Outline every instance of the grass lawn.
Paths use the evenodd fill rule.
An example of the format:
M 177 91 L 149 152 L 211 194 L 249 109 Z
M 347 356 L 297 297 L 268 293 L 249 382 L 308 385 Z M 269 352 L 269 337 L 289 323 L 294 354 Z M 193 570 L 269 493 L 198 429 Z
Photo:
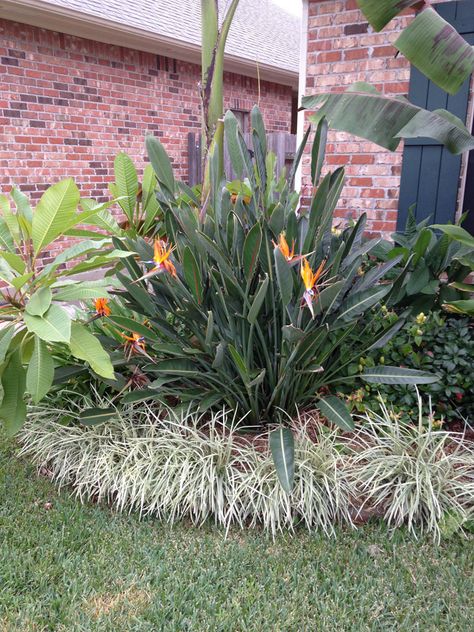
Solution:
M 221 530 L 208 525 L 198 529 L 186 524 L 170 527 L 151 519 L 139 521 L 136 515 L 119 515 L 102 506 L 82 506 L 65 492 L 58 494 L 48 480 L 37 478 L 33 467 L 13 459 L 12 444 L 0 442 L 0 632 L 21 631 L 182 631 L 301 631 L 399 630 L 466 631 L 471 629 L 474 613 L 472 569 L 474 560 L 472 541 L 457 536 L 437 547 L 428 540 L 415 541 L 401 530 L 390 540 L 383 526 L 371 525 L 354 532 L 341 530 L 336 541 L 301 531 L 295 536 L 282 535 L 274 542 L 263 533 L 232 531 L 226 541 Z

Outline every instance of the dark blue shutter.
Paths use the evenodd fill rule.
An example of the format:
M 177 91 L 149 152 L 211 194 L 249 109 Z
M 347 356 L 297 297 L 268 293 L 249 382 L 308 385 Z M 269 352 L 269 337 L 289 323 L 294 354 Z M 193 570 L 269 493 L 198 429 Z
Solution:
M 409 207 L 415 204 L 415 214 L 418 221 L 430 216 L 433 223 L 445 223 L 454 221 L 457 207 L 461 162 L 461 157 L 450 154 L 442 145 L 430 139 L 408 139 L 405 143 L 403 158 L 397 228 L 401 231 L 405 226 Z M 461 120 L 466 121 L 469 100 L 470 80 L 466 81 L 457 95 L 449 95 L 426 78 L 421 72 L 412 67 L 410 80 L 409 99 L 413 103 L 429 110 L 443 108 L 458 116 Z M 474 0 L 460 0 L 456 2 L 443 3 L 435 6 L 440 15 L 454 26 L 470 44 L 474 45 Z

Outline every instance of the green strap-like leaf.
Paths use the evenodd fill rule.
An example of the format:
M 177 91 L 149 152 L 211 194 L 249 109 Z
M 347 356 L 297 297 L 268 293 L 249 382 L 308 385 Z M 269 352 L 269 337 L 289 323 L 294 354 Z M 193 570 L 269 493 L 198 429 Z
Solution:
M 435 374 L 431 374 L 423 371 L 401 367 L 385 366 L 376 366 L 365 371 L 359 376 L 365 381 L 370 383 L 387 384 L 427 384 L 439 381 L 439 376 Z
M 21 362 L 20 352 L 16 351 L 12 356 L 2 375 L 3 398 L 0 410 L 0 418 L 3 422 L 7 435 L 12 436 L 21 428 L 26 418 L 26 405 L 24 401 L 24 397 L 26 381 L 26 374 Z
M 155 137 L 149 134 L 146 138 L 146 147 L 147 153 L 160 185 L 165 187 L 170 194 L 174 195 L 175 191 L 175 182 L 171 162 L 165 149 L 159 140 Z
M 316 406 L 320 411 L 328 420 L 344 430 L 349 431 L 354 429 L 354 421 L 347 407 L 342 400 L 334 396 L 329 396 L 319 400 L 316 404 Z
M 262 233 L 260 224 L 256 223 L 248 233 L 245 239 L 243 250 L 243 265 L 246 278 L 250 281 L 252 278 L 256 268 L 260 251 L 262 239 Z
M 286 307 L 290 302 L 292 298 L 294 284 L 292 271 L 290 266 L 281 252 L 279 248 L 275 248 L 274 253 L 276 272 L 277 279 L 283 305 Z
M 352 320 L 380 301 L 390 290 L 391 286 L 377 286 L 377 287 L 357 292 L 344 301 L 340 309 L 338 320 L 346 322 Z
M 92 408 L 82 411 L 79 416 L 79 420 L 81 424 L 88 426 L 94 426 L 107 421 L 117 415 L 116 409 L 112 407 L 107 408 Z
M 42 196 L 34 212 L 32 223 L 32 236 L 35 254 L 37 254 L 50 243 L 60 235 L 74 222 L 75 212 L 78 206 L 80 198 L 79 190 L 73 180 L 69 178 L 58 183 L 48 188 Z
M 257 293 L 253 301 L 247 317 L 247 319 L 252 325 L 257 321 L 258 315 L 265 299 L 269 283 L 269 278 L 270 277 L 266 276 Z
M 196 301 L 201 305 L 203 298 L 203 288 L 201 272 L 195 257 L 190 248 L 186 246 L 183 252 L 183 270 L 185 279 Z
M 71 353 L 77 358 L 86 361 L 97 374 L 108 379 L 114 379 L 114 370 L 109 355 L 103 348 L 99 341 L 85 326 L 78 323 L 72 323 L 71 331 L 70 344 Z
M 249 375 L 247 367 L 244 360 L 237 350 L 233 345 L 228 345 L 228 348 L 235 365 L 241 377 L 245 383 L 249 383 Z
M 294 459 L 294 439 L 293 434 L 289 428 L 281 426 L 269 434 L 269 442 L 272 456 L 278 478 L 282 487 L 287 494 L 291 493 L 294 483 L 295 460 Z
M 35 403 L 38 403 L 48 392 L 53 382 L 54 376 L 54 361 L 47 348 L 47 344 L 35 335 L 34 348 L 33 353 L 28 366 L 26 377 L 26 389 L 31 395 Z
M 394 45 L 417 68 L 428 78 L 450 94 L 455 95 L 474 70 L 474 50 L 458 32 L 433 9 L 428 9 L 418 14 L 414 20 L 403 30 Z

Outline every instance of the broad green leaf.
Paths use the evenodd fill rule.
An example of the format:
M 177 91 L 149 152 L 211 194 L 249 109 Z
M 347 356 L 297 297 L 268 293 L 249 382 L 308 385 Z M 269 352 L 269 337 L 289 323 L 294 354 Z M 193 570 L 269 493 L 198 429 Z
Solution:
M 13 239 L 15 241 L 18 243 L 20 242 L 20 228 L 17 215 L 12 212 L 10 203 L 8 198 L 4 195 L 0 195 L 0 210 L 4 220 Z
M 48 188 L 42 196 L 34 212 L 32 224 L 32 236 L 35 256 L 44 248 L 66 230 L 74 220 L 75 214 L 80 198 L 79 190 L 73 180 L 69 178 L 58 183 Z
M 14 335 L 15 331 L 15 326 L 11 324 L 0 329 L 0 366 L 4 361 Z
M 26 225 L 28 225 L 31 231 L 31 226 L 33 218 L 33 213 L 27 196 L 14 186 L 11 191 L 11 195 L 15 203 L 19 217 L 21 217 L 26 221 Z
M 430 272 L 428 267 L 422 262 L 410 273 L 409 279 L 406 284 L 406 291 L 409 296 L 412 296 L 417 294 L 429 283 L 430 279 Z
M 464 229 L 462 227 L 454 225 L 436 224 L 431 226 L 431 228 L 439 230 L 446 234 L 449 237 L 469 247 L 474 249 L 474 237 Z
M 427 250 L 431 242 L 433 235 L 432 231 L 427 228 L 423 228 L 421 231 L 415 244 L 413 247 L 413 251 L 415 254 L 413 261 L 414 266 L 416 266 L 420 260 L 420 259 L 424 257 Z
M 106 408 L 92 408 L 82 411 L 79 415 L 79 420 L 81 424 L 88 426 L 94 426 L 107 421 L 117 415 L 116 409 L 112 407 Z
M 45 342 L 39 338 L 35 336 L 33 353 L 28 366 L 26 377 L 26 388 L 32 397 L 34 402 L 38 403 L 49 391 L 53 382 L 54 374 L 54 361 L 48 350 Z
M 366 370 L 359 376 L 365 381 L 369 383 L 382 384 L 394 384 L 398 385 L 405 384 L 427 384 L 439 381 L 439 376 L 434 374 L 423 371 L 401 367 L 385 366 L 377 366 Z
M 370 24 L 378 31 L 382 30 L 391 20 L 405 9 L 415 5 L 420 4 L 420 0 L 356 0 L 361 10 Z
M 267 275 L 255 296 L 248 314 L 247 319 L 253 325 L 257 320 L 258 316 L 266 295 L 269 283 L 269 278 Z
M 125 152 L 120 152 L 116 157 L 114 161 L 114 170 L 116 189 L 113 193 L 114 197 L 121 197 L 118 203 L 132 224 L 136 205 L 136 198 L 138 191 L 138 179 L 136 170 L 132 160 Z
M 11 285 L 16 289 L 18 290 L 22 288 L 29 280 L 29 279 L 33 277 L 34 272 L 29 272 L 24 274 L 23 274 L 11 280 Z
M 319 121 L 324 115 L 327 119 L 330 127 L 367 139 L 393 151 L 398 147 L 401 138 L 430 137 L 442 143 L 453 153 L 458 154 L 474 148 L 474 139 L 464 125 L 450 113 L 430 112 L 416 106 L 403 99 L 384 96 L 369 84 L 358 82 L 342 93 L 325 93 L 302 98 L 302 106 L 306 109 L 319 108 L 316 116 L 310 117 Z
M 352 294 L 344 302 L 340 308 L 339 313 L 338 320 L 346 322 L 352 320 L 380 301 L 390 290 L 391 286 L 377 286 L 375 287 Z
M 286 493 L 290 494 L 293 488 L 294 482 L 295 461 L 294 458 L 294 439 L 293 434 L 289 428 L 281 426 L 269 433 L 269 442 L 272 456 L 278 478 L 283 489 Z
M 26 265 L 22 258 L 18 255 L 7 251 L 0 251 L 0 256 L 8 263 L 11 268 L 21 275 L 25 272 Z
M 103 252 L 104 248 L 111 245 L 110 239 L 102 239 L 98 241 L 90 240 L 85 240 L 75 244 L 67 248 L 57 255 L 53 261 L 44 268 L 43 274 L 47 275 L 48 274 L 60 265 L 77 257 L 94 251 Z
M 170 194 L 174 195 L 175 191 L 175 183 L 171 163 L 166 151 L 160 141 L 155 137 L 149 134 L 146 138 L 146 147 L 147 153 L 156 175 L 159 183 L 167 189 Z
M 103 348 L 99 341 L 84 325 L 74 322 L 71 327 L 70 347 L 72 355 L 87 362 L 96 374 L 108 379 L 114 379 L 114 370 L 109 355 Z
M 286 307 L 290 302 L 292 298 L 294 285 L 291 267 L 281 252 L 279 248 L 275 248 L 274 253 L 276 272 L 277 279 L 283 305 Z
M 337 397 L 333 396 L 329 396 L 319 400 L 316 404 L 316 408 L 331 422 L 335 424 L 343 430 L 349 431 L 354 429 L 355 425 L 352 417 L 345 403 Z
M 8 364 L 3 373 L 2 377 L 3 399 L 0 408 L 0 419 L 2 419 L 7 435 L 12 436 L 21 428 L 26 418 L 26 405 L 24 401 L 24 397 L 26 381 L 26 373 L 22 365 L 19 351 L 16 351 L 10 359 Z
M 404 56 L 428 78 L 450 94 L 455 94 L 461 87 L 474 70 L 474 50 L 458 32 L 433 9 L 428 9 L 418 14 L 414 20 L 403 30 L 394 45 Z
M 57 292 L 54 297 L 55 300 L 65 302 L 90 299 L 105 298 L 109 298 L 109 294 L 103 285 L 98 287 L 90 286 L 86 283 L 78 283 L 80 284 L 65 287 Z
M 15 245 L 11 234 L 6 222 L 3 218 L 0 218 L 0 247 L 5 250 L 14 254 L 15 250 Z
M 262 239 L 262 233 L 260 224 L 256 223 L 248 233 L 245 239 L 243 250 L 243 265 L 245 274 L 248 281 L 251 280 L 255 271 L 259 256 Z
M 398 133 L 398 138 L 413 138 L 428 137 L 433 138 L 443 144 L 452 154 L 459 154 L 474 148 L 474 137 L 470 135 L 462 120 L 444 109 L 438 109 L 431 112 L 424 110 L 419 111 Z
M 66 311 L 57 305 L 52 304 L 43 316 L 35 316 L 25 312 L 24 317 L 25 323 L 28 331 L 35 334 L 43 340 L 47 342 L 62 342 L 69 343 L 71 335 L 71 321 L 70 317 Z
M 43 316 L 49 308 L 51 304 L 52 300 L 52 293 L 49 287 L 41 287 L 33 294 L 26 305 L 26 312 L 33 316 Z
M 203 299 L 203 288 L 201 272 L 193 253 L 187 245 L 184 249 L 182 259 L 184 276 L 188 286 L 190 288 L 191 292 L 198 304 L 201 304 Z

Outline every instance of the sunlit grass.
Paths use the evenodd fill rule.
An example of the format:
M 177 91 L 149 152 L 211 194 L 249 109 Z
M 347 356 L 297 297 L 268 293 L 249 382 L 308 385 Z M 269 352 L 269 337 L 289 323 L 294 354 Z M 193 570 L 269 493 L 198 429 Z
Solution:
M 136 515 L 117 514 L 104 505 L 81 504 L 65 489 L 60 493 L 45 477 L 38 477 L 34 467 L 13 457 L 16 449 L 12 443 L 0 446 L 0 631 L 11 632 L 55 631 L 64 632 L 95 632 L 204 630 L 225 632 L 371 630 L 403 630 L 464 631 L 470 629 L 473 615 L 472 594 L 473 541 L 457 535 L 435 547 L 430 539 L 413 540 L 402 528 L 389 537 L 383 525 L 369 525 L 358 530 L 337 528 L 337 539 L 309 534 L 303 529 L 273 539 L 259 530 L 230 529 L 226 540 L 223 530 L 207 523 L 197 528 L 187 522 L 171 527 L 149 517 L 140 521 Z

